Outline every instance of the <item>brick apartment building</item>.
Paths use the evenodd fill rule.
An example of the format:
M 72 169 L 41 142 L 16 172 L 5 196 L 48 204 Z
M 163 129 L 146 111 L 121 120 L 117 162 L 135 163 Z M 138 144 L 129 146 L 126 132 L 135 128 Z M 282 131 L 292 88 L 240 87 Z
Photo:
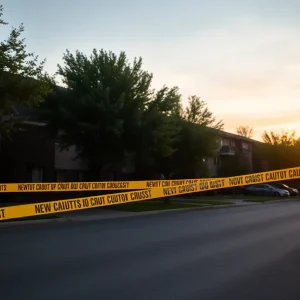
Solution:
M 12 140 L 0 140 L 0 163 L 1 165 L 0 182 L 44 182 L 81 181 L 88 180 L 87 165 L 83 160 L 76 159 L 76 151 L 75 147 L 71 147 L 63 151 L 60 150 L 58 141 L 50 138 L 45 134 L 44 127 L 46 123 L 35 121 L 33 117 L 31 121 L 25 121 L 21 130 L 13 134 Z M 233 134 L 224 131 L 220 132 L 221 141 L 218 153 L 215 157 L 207 158 L 206 161 L 209 177 L 218 177 L 220 168 L 222 164 L 228 157 L 236 155 L 237 151 L 243 154 L 243 160 L 247 167 L 248 173 L 255 171 L 262 171 L 267 170 L 267 165 L 256 156 L 253 150 L 259 142 Z M 134 177 L 135 171 L 134 155 L 127 153 L 124 164 L 118 170 L 108 166 L 102 173 L 102 180 L 120 180 L 126 176 L 126 178 Z M 18 115 L 28 115 L 28 111 L 19 110 Z M 36 193 L 30 193 L 32 198 L 41 197 Z M 64 193 L 63 197 L 70 198 L 68 193 Z M 20 194 L 14 198 L 24 197 L 24 194 Z
M 217 153 L 215 157 L 211 157 L 206 159 L 206 163 L 209 177 L 218 177 L 223 163 L 230 157 L 235 156 L 239 154 L 241 159 L 244 166 L 244 170 L 248 173 L 264 171 L 268 171 L 268 166 L 267 161 L 261 159 L 261 158 L 256 150 L 262 143 L 258 141 L 235 134 L 229 133 L 221 130 L 220 135 L 220 145 L 218 149 Z
M 71 147 L 63 151 L 60 150 L 58 142 L 54 139 L 49 138 L 44 131 L 45 123 L 32 121 L 26 121 L 23 125 L 23 130 L 15 133 L 12 140 L 4 140 L 0 141 L 0 159 L 2 170 L 7 170 L 0 173 L 0 182 L 34 182 L 67 181 L 81 181 L 86 178 L 87 164 L 83 161 L 79 159 L 75 159 L 76 155 L 76 151 L 75 147 Z M 259 159 L 255 157 L 254 151 L 257 141 L 226 132 L 221 132 L 221 141 L 217 156 L 206 159 L 209 177 L 217 177 L 223 161 L 229 156 L 235 156 L 238 150 L 243 153 L 243 159 L 248 168 L 248 172 L 267 170 L 266 162 L 259 160 L 260 170 L 254 169 L 253 162 Z M 135 173 L 134 158 L 127 154 L 128 158 L 121 170 L 124 173 Z M 113 170 L 107 170 L 106 180 L 113 180 L 115 176 L 112 176 Z

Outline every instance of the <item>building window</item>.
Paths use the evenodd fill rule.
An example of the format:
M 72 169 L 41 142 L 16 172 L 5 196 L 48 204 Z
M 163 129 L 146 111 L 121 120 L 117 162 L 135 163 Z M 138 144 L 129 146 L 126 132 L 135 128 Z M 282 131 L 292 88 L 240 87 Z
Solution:
M 230 141 L 227 139 L 222 139 L 221 141 L 221 145 L 224 146 L 229 146 L 230 145 Z
M 236 143 L 235 145 L 235 140 L 230 140 L 230 146 L 235 147 Z
M 31 170 L 31 178 L 32 182 L 43 182 L 44 172 L 43 168 L 33 167 Z
M 249 148 L 249 144 L 244 142 L 242 142 L 242 148 L 248 150 Z

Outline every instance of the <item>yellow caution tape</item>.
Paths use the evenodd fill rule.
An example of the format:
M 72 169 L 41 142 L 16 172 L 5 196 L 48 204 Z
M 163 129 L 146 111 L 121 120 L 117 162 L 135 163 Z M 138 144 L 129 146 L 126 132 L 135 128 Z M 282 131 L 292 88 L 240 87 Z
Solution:
M 217 189 L 241 186 L 252 184 L 266 183 L 267 182 L 300 178 L 300 167 L 292 168 L 260 173 L 251 174 L 220 179 L 211 179 L 207 181 L 201 181 L 189 182 L 189 184 L 149 189 L 105 195 L 71 199 L 54 201 L 35 204 L 29 204 L 14 206 L 0 208 L 0 220 L 4 220 L 24 217 L 49 214 L 66 212 L 92 208 L 147 200 L 164 197 L 177 196 L 179 195 Z
M 293 178 L 297 178 L 293 174 L 298 174 L 300 167 L 278 170 L 274 171 L 251 174 L 227 178 L 215 178 L 193 179 L 171 180 L 159 180 L 137 181 L 117 181 L 95 182 L 61 182 L 39 183 L 4 183 L 0 184 L 0 193 L 15 192 L 59 192 L 82 191 L 111 190 L 127 190 L 157 188 L 170 187 L 189 184 L 196 183 L 220 180 L 224 180 L 224 184 L 230 187 L 228 180 L 240 181 L 246 184 L 256 183 L 254 178 L 262 176 L 270 176 L 272 177 L 277 176 L 275 180 L 285 180 Z M 289 171 L 294 173 L 290 175 Z M 265 174 L 271 174 L 269 175 L 263 175 Z M 271 175 L 276 174 L 278 175 Z
M 111 190 L 127 190 L 168 187 L 187 184 L 192 183 L 196 183 L 200 181 L 209 181 L 210 177 L 206 179 L 196 179 L 174 180 L 160 180 L 138 181 L 119 181 L 97 182 L 71 182 L 29 183 L 6 183 L 0 184 L 0 193 L 15 192 L 58 192 L 81 191 Z

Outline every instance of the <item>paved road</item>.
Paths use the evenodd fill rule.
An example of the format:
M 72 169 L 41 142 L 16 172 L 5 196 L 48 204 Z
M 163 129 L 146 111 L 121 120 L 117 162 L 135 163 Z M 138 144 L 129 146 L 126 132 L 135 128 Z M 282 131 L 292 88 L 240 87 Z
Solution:
M 142 300 L 179 299 L 187 300 L 226 299 L 236 300 L 247 299 L 290 299 L 300 299 L 300 203 L 272 204 L 204 211 L 184 212 L 139 218 L 76 224 L 41 225 L 37 228 L 12 228 L 0 229 L 0 299 L 45 300 L 61 299 L 65 300 L 114 299 Z

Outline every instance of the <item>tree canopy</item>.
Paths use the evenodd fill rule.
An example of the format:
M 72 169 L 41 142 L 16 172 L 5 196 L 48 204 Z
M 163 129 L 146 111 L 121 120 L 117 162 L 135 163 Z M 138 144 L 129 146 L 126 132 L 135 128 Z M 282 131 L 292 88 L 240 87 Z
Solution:
M 200 99 L 200 97 L 193 95 L 188 98 L 188 105 L 182 115 L 183 119 L 188 122 L 217 129 L 222 129 L 224 125 L 222 121 L 216 121 L 216 119 L 213 115 L 213 114 L 209 109 L 206 102 Z
M 54 81 L 45 73 L 43 71 L 45 60 L 41 62 L 38 61 L 38 56 L 36 56 L 32 53 L 28 53 L 26 50 L 25 40 L 21 38 L 24 28 L 23 23 L 18 27 L 12 29 L 7 39 L 0 43 L 0 114 L 0 134 L 3 136 L 9 136 L 13 130 L 17 129 L 17 126 L 22 120 L 12 113 L 15 106 L 37 106 L 51 90 L 51 86 Z M 2 19 L 3 11 L 3 7 L 0 5 L 0 26 L 5 26 L 9 24 Z
M 272 131 L 269 134 L 266 130 L 262 135 L 262 140 L 265 141 L 263 142 L 271 145 L 294 146 L 298 141 L 295 136 L 296 135 L 295 131 L 288 133 L 290 132 L 284 131 L 282 130 L 281 134 L 277 133 L 276 133 Z
M 271 169 L 277 169 L 294 167 L 300 165 L 300 140 L 296 136 L 295 132 L 289 132 L 282 130 L 282 133 L 269 132 L 265 131 L 262 136 L 264 143 L 258 148 L 259 154 L 267 160 L 268 160 L 270 170 Z
M 63 65 L 58 65 L 58 73 L 61 77 L 65 88 L 57 89 L 55 95 L 51 95 L 42 107 L 42 115 L 48 122 L 48 127 L 53 134 L 59 134 L 62 149 L 72 145 L 76 145 L 79 156 L 88 159 L 91 168 L 98 170 L 107 164 L 121 165 L 126 152 L 135 153 L 137 168 L 142 173 L 148 170 L 169 173 L 179 168 L 181 173 L 186 171 L 187 165 L 194 170 L 204 157 L 211 155 L 218 131 L 223 126 L 223 122 L 217 122 L 205 102 L 196 96 L 189 97 L 187 108 L 183 107 L 182 100 L 178 87 L 170 87 L 164 86 L 157 91 L 152 88 L 152 74 L 142 69 L 142 58 L 136 58 L 130 64 L 124 51 L 117 55 L 110 51 L 94 49 L 89 57 L 78 50 L 74 54 L 67 50 L 63 57 Z
M 202 100 L 197 96 L 193 95 L 188 98 L 188 104 L 186 108 L 182 110 L 179 137 L 175 144 L 176 151 L 173 158 L 173 166 L 176 166 L 175 171 L 176 169 L 177 176 L 182 178 L 187 177 L 191 178 L 196 176 L 207 176 L 206 161 L 207 157 L 215 156 L 219 145 L 219 130 L 223 129 L 223 121 L 217 121 L 213 114 L 209 109 L 206 102 Z
M 91 166 L 99 167 L 109 163 L 122 163 L 124 151 L 133 151 L 139 154 L 144 153 L 149 158 L 156 156 L 168 156 L 172 154 L 173 150 L 170 144 L 177 127 L 173 124 L 173 116 L 178 115 L 180 96 L 176 87 L 169 89 L 165 87 L 158 91 L 151 90 L 152 75 L 142 69 L 142 58 L 134 59 L 133 64 L 129 63 L 125 53 L 121 52 L 119 56 L 113 53 L 102 50 L 98 51 L 94 49 L 89 57 L 78 51 L 74 54 L 67 51 L 63 58 L 64 66 L 58 66 L 58 73 L 62 78 L 66 88 L 60 91 L 45 104 L 44 108 L 48 114 L 49 126 L 55 134 L 60 131 L 61 144 L 63 148 L 72 145 L 76 145 L 79 155 L 89 159 Z

